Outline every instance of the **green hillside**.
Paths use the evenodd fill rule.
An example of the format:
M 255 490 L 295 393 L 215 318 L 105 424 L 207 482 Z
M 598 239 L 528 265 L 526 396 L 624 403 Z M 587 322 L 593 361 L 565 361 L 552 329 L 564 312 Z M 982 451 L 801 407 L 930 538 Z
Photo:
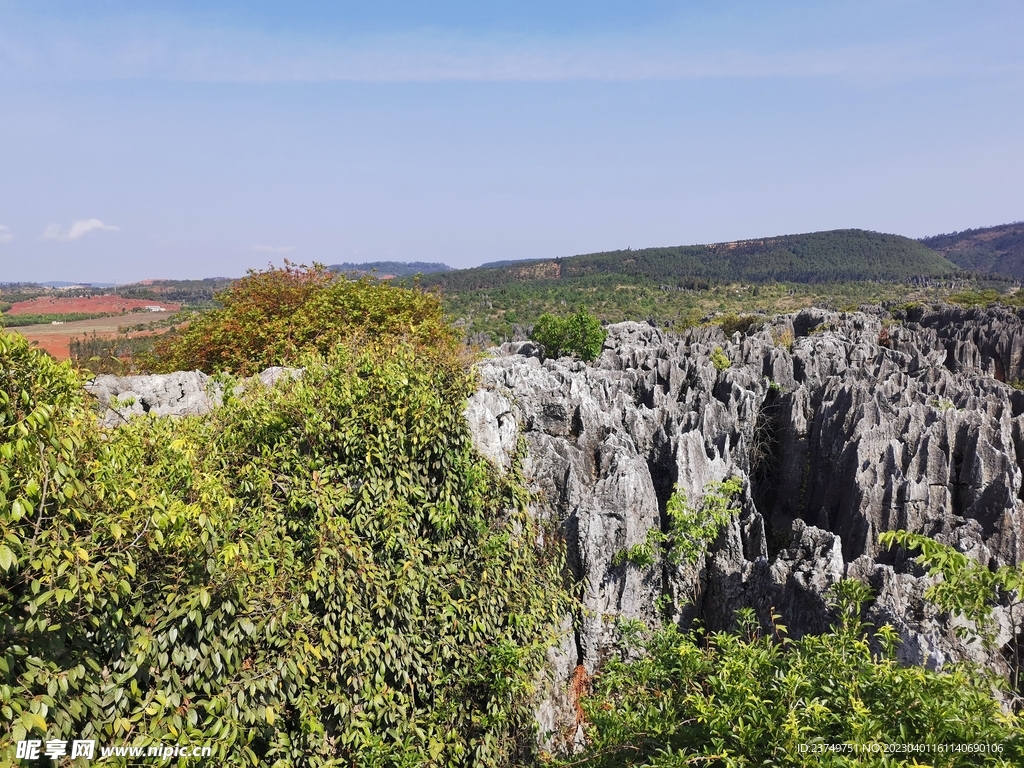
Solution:
M 618 275 L 656 281 L 679 287 L 698 287 L 709 282 L 742 282 L 765 283 L 776 281 L 812 283 L 873 280 L 904 280 L 911 277 L 944 275 L 958 271 L 958 267 L 920 242 L 900 236 L 850 229 L 705 245 L 653 248 L 589 254 L 554 260 L 507 263 L 500 266 L 462 270 L 425 276 L 424 285 L 436 285 L 445 290 L 463 291 L 495 288 L 515 282 L 546 280 L 567 280 L 604 275 Z
M 975 229 L 923 238 L 920 242 L 943 256 L 963 269 L 988 274 L 997 274 L 1024 280 L 1024 221 L 1011 224 Z
M 381 276 L 388 275 L 400 277 L 430 273 L 445 272 L 451 269 L 447 264 L 436 262 L 418 262 L 379 261 L 363 263 L 351 263 L 347 262 L 328 266 L 330 270 L 343 273 L 350 276 L 359 276 L 375 272 Z

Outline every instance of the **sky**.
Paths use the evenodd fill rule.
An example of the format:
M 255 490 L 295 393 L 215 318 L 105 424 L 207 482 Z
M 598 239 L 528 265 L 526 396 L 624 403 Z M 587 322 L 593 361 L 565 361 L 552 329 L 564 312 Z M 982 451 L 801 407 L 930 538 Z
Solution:
M 1024 220 L 1024 4 L 1017 0 L 654 1 L 376 2 L 83 0 L 0 2 L 0 282 L 63 280 L 125 283 L 147 278 L 233 276 L 288 259 L 296 262 L 441 261 L 459 268 L 502 259 L 558 257 L 619 248 L 692 244 L 849 227 L 919 236 Z

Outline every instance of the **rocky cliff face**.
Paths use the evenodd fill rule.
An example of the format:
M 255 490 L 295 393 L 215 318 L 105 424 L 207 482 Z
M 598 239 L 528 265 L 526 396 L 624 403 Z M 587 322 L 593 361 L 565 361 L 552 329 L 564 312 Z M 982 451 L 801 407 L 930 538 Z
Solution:
M 932 536 L 993 566 L 1020 562 L 1024 556 L 1024 394 L 1006 383 L 1024 379 L 1024 313 L 946 308 L 894 318 L 879 309 L 850 314 L 811 310 L 772 319 L 752 332 L 726 338 L 719 327 L 691 329 L 678 336 L 636 322 L 612 326 L 603 353 L 595 363 L 541 359 L 539 348 L 528 342 L 505 345 L 479 364 L 481 387 L 465 411 L 479 449 L 501 468 L 511 467 L 521 434 L 526 441 L 520 464 L 535 495 L 533 515 L 566 541 L 569 567 L 580 592 L 579 610 L 565 619 L 561 644 L 551 650 L 538 720 L 547 749 L 574 737 L 575 716 L 569 683 L 593 672 L 615 648 L 620 619 L 686 624 L 698 617 L 711 629 L 728 628 L 738 607 L 752 607 L 766 623 L 777 612 L 792 635 L 824 631 L 832 620 L 824 596 L 834 582 L 849 576 L 868 582 L 877 594 L 867 619 L 894 625 L 903 640 L 898 652 L 905 662 L 935 667 L 965 657 L 1005 670 L 1003 656 L 957 638 L 950 617 L 941 615 L 921 597 L 929 580 L 905 557 L 877 546 L 878 532 L 902 528 Z M 698 504 L 711 483 L 733 477 L 743 482 L 735 516 L 696 564 L 659 562 L 641 568 L 615 556 L 669 525 L 666 505 L 676 489 Z M 220 397 L 201 373 L 146 377 L 97 377 L 90 388 L 108 409 L 104 418 L 111 426 L 137 412 L 180 414 L 206 412 Z M 1001 612 L 999 644 L 1010 640 L 1010 620 Z M 274 368 L 261 376 L 269 386 L 283 371 Z
M 878 532 L 902 528 L 930 535 L 994 566 L 1021 561 L 1024 511 L 1024 394 L 1003 382 L 1024 378 L 1024 320 L 1005 310 L 943 310 L 894 319 L 882 311 L 850 314 L 811 310 L 773 319 L 756 332 L 727 338 L 718 327 L 691 329 L 679 337 L 636 322 L 612 326 L 602 355 L 591 366 L 565 359 L 543 361 L 532 343 L 507 344 L 480 365 L 482 387 L 466 409 L 480 448 L 500 466 L 509 466 L 520 430 L 527 443 L 521 466 L 536 495 L 534 515 L 557 525 L 567 544 L 569 566 L 583 597 L 572 635 L 551 659 L 551 694 L 540 712 L 541 726 L 553 739 L 572 732 L 573 716 L 558 688 L 580 664 L 591 674 L 613 649 L 620 618 L 687 623 L 698 616 L 712 630 L 731 626 L 736 608 L 753 607 L 765 622 L 776 612 L 793 635 L 823 631 L 831 620 L 824 593 L 839 579 L 853 576 L 870 584 L 877 593 L 868 620 L 893 624 L 903 638 L 899 653 L 906 662 L 934 666 L 966 657 L 1002 669 L 1003 658 L 957 638 L 950 621 L 921 598 L 929 581 L 913 563 L 877 545 Z M 744 489 L 734 519 L 695 566 L 662 562 L 642 568 L 616 561 L 616 554 L 643 541 L 651 528 L 667 529 L 666 505 L 675 488 L 697 502 L 711 482 L 741 477 Z M 1000 613 L 1000 643 L 1009 642 L 1010 621 Z M 727 368 L 712 361 L 717 348 L 730 360 Z

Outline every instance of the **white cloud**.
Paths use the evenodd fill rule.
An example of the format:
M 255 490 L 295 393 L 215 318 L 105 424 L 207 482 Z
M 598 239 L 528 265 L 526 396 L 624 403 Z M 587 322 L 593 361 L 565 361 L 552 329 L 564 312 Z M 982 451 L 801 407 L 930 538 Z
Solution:
M 119 231 L 119 227 L 108 225 L 98 219 L 83 219 L 74 221 L 66 234 L 58 224 L 51 224 L 47 227 L 42 236 L 44 239 L 55 240 L 63 242 L 78 240 L 91 232 L 100 230 L 111 231 Z
M 7 226 L 3 225 L 0 225 L 0 244 L 9 243 L 15 239 L 15 235 L 12 234 Z
M 258 245 L 253 246 L 253 250 L 259 252 L 282 254 L 290 253 L 294 251 L 294 246 L 281 246 Z

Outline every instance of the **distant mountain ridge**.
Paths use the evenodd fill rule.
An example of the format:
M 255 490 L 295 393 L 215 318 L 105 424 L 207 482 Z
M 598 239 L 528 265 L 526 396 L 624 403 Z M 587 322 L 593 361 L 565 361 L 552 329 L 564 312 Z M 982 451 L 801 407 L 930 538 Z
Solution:
M 561 281 L 604 275 L 619 275 L 683 286 L 688 281 L 739 282 L 762 283 L 776 281 L 810 283 L 864 280 L 903 280 L 914 277 L 948 275 L 960 271 L 959 267 L 919 241 L 902 236 L 855 229 L 845 229 L 812 233 L 771 237 L 704 245 L 631 249 L 574 256 L 560 259 L 498 263 L 494 266 L 452 271 L 424 277 L 424 283 L 458 291 L 487 289 L 521 281 Z
M 1019 221 L 1014 223 L 962 231 L 922 238 L 920 242 L 966 270 L 984 273 L 997 274 L 1024 280 L 1024 222 Z
M 437 262 L 414 262 L 378 261 L 363 263 L 342 263 L 328 266 L 330 270 L 347 274 L 369 274 L 375 271 L 380 275 L 390 275 L 398 277 L 406 277 L 422 273 L 423 274 L 445 272 L 451 271 L 451 267 L 446 264 Z

